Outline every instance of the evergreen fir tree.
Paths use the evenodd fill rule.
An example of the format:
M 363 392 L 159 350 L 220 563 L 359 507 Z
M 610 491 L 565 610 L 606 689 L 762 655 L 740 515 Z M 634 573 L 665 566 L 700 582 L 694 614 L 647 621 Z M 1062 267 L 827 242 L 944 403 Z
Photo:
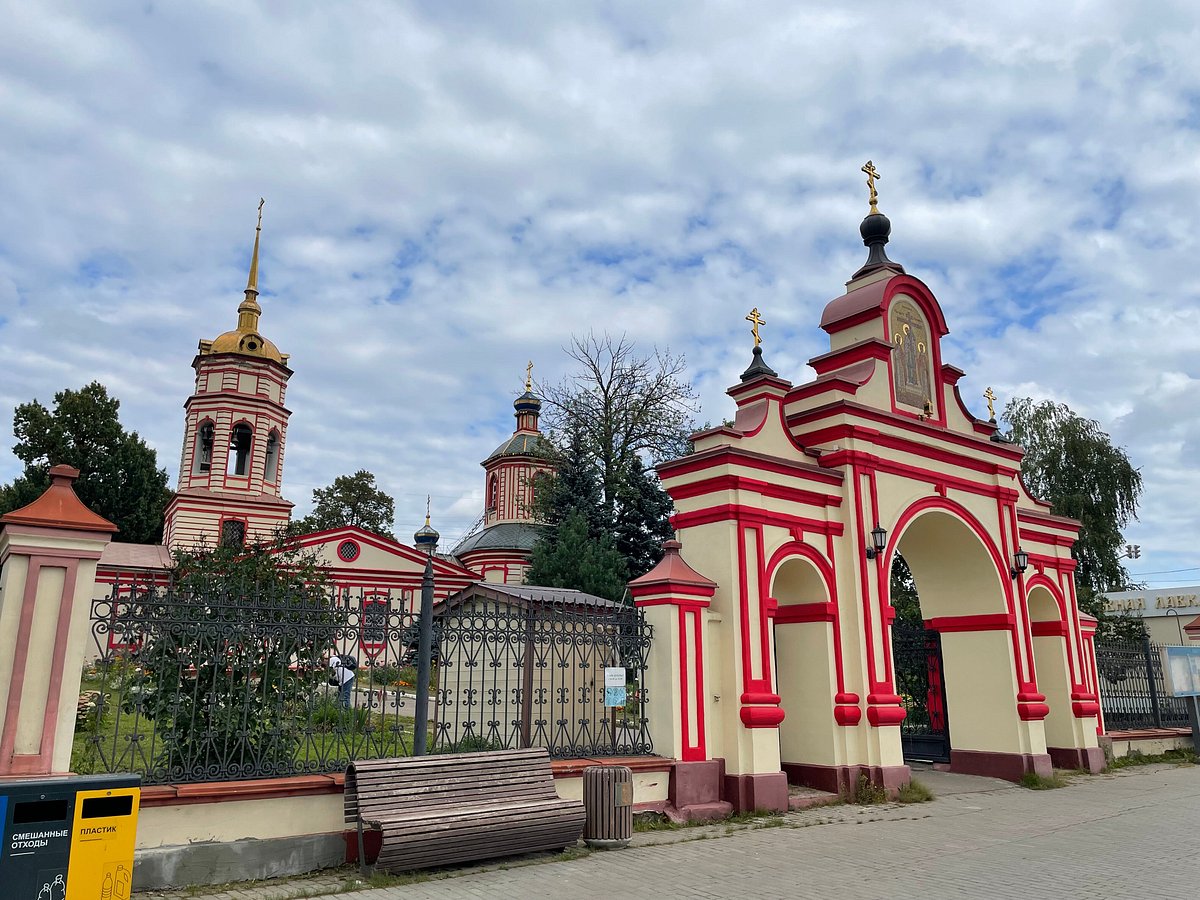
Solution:
M 559 524 L 549 531 L 534 545 L 530 569 L 525 577 L 527 583 L 541 586 L 571 588 L 618 601 L 624 596 L 628 576 L 624 560 L 614 546 L 610 535 L 604 534 L 597 537 L 589 532 L 587 519 L 582 509 L 572 509 Z
M 655 473 L 646 469 L 640 458 L 634 455 L 624 468 L 616 499 L 616 520 L 614 524 L 615 546 L 624 558 L 631 577 L 638 577 L 651 569 L 662 557 L 662 542 L 673 537 L 673 531 L 669 519 L 673 506 L 670 498 L 660 485 Z

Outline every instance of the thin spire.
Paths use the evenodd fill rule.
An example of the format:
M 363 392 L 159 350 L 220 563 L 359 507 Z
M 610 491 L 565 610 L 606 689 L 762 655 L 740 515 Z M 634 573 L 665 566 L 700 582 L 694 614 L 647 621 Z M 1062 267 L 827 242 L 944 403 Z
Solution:
M 427 494 L 427 511 L 425 525 L 429 528 L 431 519 L 430 512 L 430 504 L 431 496 Z
M 260 202 L 258 206 L 258 217 L 251 261 L 246 292 L 258 294 L 258 266 L 259 250 L 262 216 L 262 210 L 266 200 L 260 197 Z

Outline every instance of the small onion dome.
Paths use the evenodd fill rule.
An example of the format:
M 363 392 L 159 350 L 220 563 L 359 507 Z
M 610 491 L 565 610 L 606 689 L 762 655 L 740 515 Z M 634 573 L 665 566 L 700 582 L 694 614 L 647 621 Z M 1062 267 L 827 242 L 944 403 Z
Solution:
M 868 260 L 854 275 L 852 280 L 882 269 L 887 269 L 903 275 L 904 267 L 889 259 L 884 248 L 890 237 L 891 223 L 887 216 L 877 211 L 866 216 L 860 225 L 860 234 L 864 244 L 869 250 Z
M 430 516 L 426 517 L 425 525 L 414 534 L 414 543 L 417 548 L 431 554 L 436 547 L 440 538 L 439 532 L 430 526 Z
M 514 408 L 518 416 L 524 413 L 538 413 L 542 404 L 541 400 L 528 389 L 514 401 Z

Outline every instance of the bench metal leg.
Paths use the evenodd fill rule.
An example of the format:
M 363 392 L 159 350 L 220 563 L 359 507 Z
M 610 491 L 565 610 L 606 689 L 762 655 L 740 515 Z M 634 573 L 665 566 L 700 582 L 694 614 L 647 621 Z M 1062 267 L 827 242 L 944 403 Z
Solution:
M 370 877 L 371 873 L 371 867 L 366 863 L 362 819 L 358 816 L 357 823 L 358 865 L 358 871 L 361 876 L 366 877 Z

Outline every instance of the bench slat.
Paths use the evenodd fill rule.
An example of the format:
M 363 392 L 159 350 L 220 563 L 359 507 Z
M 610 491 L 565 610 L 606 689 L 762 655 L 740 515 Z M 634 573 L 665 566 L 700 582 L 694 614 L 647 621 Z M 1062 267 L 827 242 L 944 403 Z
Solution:
M 545 747 L 520 750 L 357 761 L 348 767 L 345 785 L 345 821 L 378 827 L 383 836 L 377 867 L 393 871 L 462 862 L 573 845 L 582 831 L 585 811 L 580 802 L 560 799 L 555 791 L 549 755 Z

